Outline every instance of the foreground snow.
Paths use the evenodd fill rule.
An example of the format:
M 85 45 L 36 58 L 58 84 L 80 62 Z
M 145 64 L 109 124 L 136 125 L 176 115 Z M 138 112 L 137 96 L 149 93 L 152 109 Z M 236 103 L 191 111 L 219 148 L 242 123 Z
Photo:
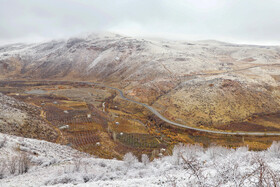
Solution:
M 142 162 L 140 162 L 131 154 L 127 154 L 123 161 L 99 159 L 77 151 L 69 147 L 38 140 L 21 138 L 2 134 L 0 134 L 0 178 L 2 174 L 3 179 L 0 179 L 0 187 L 13 186 L 80 186 L 175 186 L 265 186 L 274 185 L 279 186 L 280 160 L 280 143 L 274 143 L 267 151 L 259 152 L 250 151 L 245 147 L 234 150 L 220 147 L 211 147 L 207 149 L 194 145 L 186 146 L 182 145 L 178 145 L 174 148 L 172 156 L 166 156 L 150 162 L 146 156 L 142 156 Z M 20 160 L 22 154 L 26 155 L 32 164 L 26 173 L 19 174 L 18 166 L 20 161 L 16 162 L 16 171 L 11 175 L 11 164 L 13 160 Z

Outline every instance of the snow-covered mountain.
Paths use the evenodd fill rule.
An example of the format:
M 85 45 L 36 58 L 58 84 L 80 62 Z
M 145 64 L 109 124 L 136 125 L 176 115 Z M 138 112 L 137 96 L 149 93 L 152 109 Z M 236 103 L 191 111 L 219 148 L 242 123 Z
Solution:
M 242 147 L 235 150 L 216 146 L 205 149 L 196 145 L 176 145 L 173 151 L 173 155 L 160 158 L 150 161 L 147 156 L 142 156 L 141 162 L 131 154 L 126 154 L 123 161 L 113 160 L 99 159 L 77 151 L 69 147 L 38 140 L 21 138 L 0 133 L 0 186 L 6 187 L 49 186 L 59 186 L 63 187 L 78 186 L 84 187 L 110 186 L 118 187 L 125 186 L 135 186 L 139 187 L 146 186 L 219 186 L 227 187 L 234 186 L 279 186 L 280 158 L 279 150 L 280 144 L 275 142 L 268 150 L 259 152 L 248 151 L 247 147 Z
M 101 34 L 93 34 L 81 37 L 71 38 L 67 40 L 53 41 L 36 44 L 13 44 L 0 47 L 1 70 L 1 74 L 8 75 L 14 72 L 19 73 L 18 77 L 49 78 L 49 79 L 73 77 L 82 78 L 104 78 L 109 80 L 117 77 L 116 81 L 142 81 L 146 83 L 150 81 L 171 81 L 171 78 L 182 78 L 186 76 L 217 71 L 234 70 L 237 65 L 242 66 L 253 64 L 271 64 L 280 62 L 280 48 L 271 46 L 261 46 L 239 45 L 213 41 L 199 41 L 195 42 L 159 40 L 151 40 L 126 37 L 117 34 L 105 33 Z
M 152 105 L 167 116 L 171 116 L 185 121 L 191 119 L 190 123 L 197 126 L 202 124 L 219 125 L 247 119 L 254 114 L 274 112 L 278 112 L 280 108 L 280 47 L 272 46 L 239 45 L 209 40 L 205 41 L 178 41 L 143 39 L 128 37 L 110 33 L 101 33 L 71 38 L 67 40 L 53 41 L 36 44 L 14 44 L 0 47 L 0 79 L 8 79 L 52 79 L 75 80 L 85 80 L 103 82 L 110 85 L 114 85 L 124 90 L 126 94 L 135 99 Z

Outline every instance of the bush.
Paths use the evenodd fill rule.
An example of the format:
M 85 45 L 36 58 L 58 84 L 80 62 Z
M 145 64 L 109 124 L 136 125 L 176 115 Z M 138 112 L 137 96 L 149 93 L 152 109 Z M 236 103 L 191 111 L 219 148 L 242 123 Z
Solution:
M 78 158 L 74 160 L 74 171 L 76 172 L 80 172 L 82 165 L 83 164 L 81 158 Z
M 149 158 L 146 154 L 142 154 L 141 161 L 145 166 L 150 162 Z
M 230 151 L 230 150 L 224 147 L 220 146 L 210 146 L 206 151 L 206 153 L 209 157 L 211 159 L 216 159 L 220 157 L 220 156 L 224 156 L 223 157 L 227 155 Z
M 254 169 L 249 175 L 251 179 L 249 180 L 251 184 L 252 184 L 255 186 L 279 186 L 280 184 L 280 177 L 278 172 L 274 172 L 270 166 L 265 162 L 263 158 L 258 155 L 254 158 L 253 163 Z
M 133 154 L 129 152 L 130 153 L 125 154 L 123 160 L 127 166 L 130 166 L 138 162 L 138 161 L 137 157 L 133 155 Z
M 3 160 L 1 160 L 0 163 L 0 179 L 3 179 L 4 177 L 6 165 L 6 162 Z
M 9 172 L 9 173 L 13 175 L 17 173 L 20 174 L 27 173 L 30 168 L 30 160 L 27 156 L 26 154 L 22 153 L 22 154 L 15 156 L 11 157 L 7 163 L 7 168 Z
M 59 176 L 56 178 L 51 179 L 45 182 L 45 185 L 52 185 L 63 184 L 76 183 L 74 184 L 79 183 L 83 183 L 84 181 L 85 180 L 78 175 L 70 174 L 65 174 L 61 176 Z
M 195 158 L 199 156 L 199 155 L 203 153 L 203 148 L 201 146 L 197 145 L 185 145 L 180 143 L 180 144 L 174 146 L 172 154 L 173 164 L 176 165 L 180 165 L 184 163 L 183 158 L 182 160 L 182 156 L 183 154 L 184 158 L 189 159 Z
M 26 154 L 21 154 L 18 158 L 18 173 L 20 174 L 27 173 L 30 167 L 30 161 Z
M 14 156 L 10 158 L 7 165 L 7 168 L 10 174 L 12 174 L 12 175 L 16 173 L 17 163 L 18 158 L 15 156 Z
M 4 135 L 4 137 L 1 137 L 0 140 L 0 148 L 4 147 L 7 141 L 7 139 Z
M 279 158 L 280 158 L 280 142 L 273 141 L 272 145 L 269 147 L 267 151 L 272 155 L 270 156 L 273 156 Z

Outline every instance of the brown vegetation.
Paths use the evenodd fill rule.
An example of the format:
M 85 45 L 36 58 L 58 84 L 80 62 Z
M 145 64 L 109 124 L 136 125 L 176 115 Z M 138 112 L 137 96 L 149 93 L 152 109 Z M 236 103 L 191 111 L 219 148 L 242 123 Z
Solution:
M 19 86 L 22 90 L 29 89 L 36 89 L 39 85 L 42 90 L 45 86 L 54 89 L 54 93 L 60 94 L 34 95 L 20 95 L 15 97 L 21 100 L 41 107 L 42 111 L 35 112 L 34 115 L 38 115 L 46 121 L 47 126 L 52 127 L 52 132 L 59 135 L 56 141 L 73 147 L 79 150 L 105 158 L 116 158 L 121 159 L 125 153 L 132 152 L 140 158 L 143 153 L 148 155 L 152 158 L 157 156 L 156 152 L 163 148 L 167 150 L 163 154 L 170 154 L 173 146 L 180 142 L 185 143 L 198 143 L 204 146 L 208 146 L 212 144 L 216 144 L 234 148 L 241 146 L 248 145 L 250 149 L 259 150 L 267 148 L 273 140 L 278 140 L 278 137 L 253 137 L 231 136 L 210 134 L 178 128 L 165 123 L 152 114 L 141 106 L 136 105 L 130 102 L 120 99 L 116 92 L 109 92 L 105 89 L 96 87 L 92 88 L 80 89 L 76 83 L 72 85 L 65 83 L 68 87 L 73 87 L 65 92 L 56 92 L 62 88 L 57 87 L 55 83 L 27 83 L 23 82 L 23 84 L 10 84 L 11 88 Z M 223 128 L 227 130 L 233 129 L 239 127 L 249 131 L 253 126 L 258 117 L 253 117 L 248 124 L 241 127 L 241 123 L 227 126 L 216 126 L 216 128 Z M 25 125 L 21 132 L 23 135 L 30 134 L 39 139 L 43 139 L 42 132 L 34 130 L 33 124 Z M 235 83 L 230 82 L 221 83 L 221 89 L 228 88 L 233 90 Z M 276 113 L 275 117 L 263 115 L 262 119 L 278 122 Z M 278 127 L 271 125 L 267 125 L 266 130 L 274 130 Z M 102 103 L 106 102 L 105 112 L 103 112 Z M 77 97 L 80 91 L 84 98 Z M 67 128 L 59 129 L 67 124 Z M 56 139 L 48 134 L 49 138 Z M 265 127 L 259 127 L 262 131 Z M 63 85 L 61 82 L 57 85 Z M 103 92 L 107 94 L 99 94 Z

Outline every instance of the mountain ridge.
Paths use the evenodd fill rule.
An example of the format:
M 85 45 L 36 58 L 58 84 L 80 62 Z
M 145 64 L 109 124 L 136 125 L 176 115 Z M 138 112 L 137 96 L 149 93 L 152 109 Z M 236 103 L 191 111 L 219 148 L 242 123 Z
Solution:
M 0 79 L 7 79 L 82 80 L 100 82 L 123 89 L 126 95 L 136 100 L 150 104 L 171 119 L 175 117 L 190 122 L 196 126 L 203 125 L 218 125 L 247 119 L 254 114 L 273 112 L 278 112 L 280 108 L 280 70 L 280 47 L 276 46 L 234 45 L 217 41 L 207 41 L 189 42 L 185 41 L 147 40 L 106 33 L 104 34 L 93 34 L 81 37 L 74 37 L 67 40 L 54 41 L 38 44 L 31 44 L 24 46 L 18 44 L 0 48 Z M 234 102 L 227 100 L 235 97 Z M 194 91 L 190 92 L 186 89 L 190 88 Z M 272 101 L 265 103 L 261 101 Z M 205 100 L 196 98 L 205 98 Z M 195 105 L 189 103 L 196 103 Z

